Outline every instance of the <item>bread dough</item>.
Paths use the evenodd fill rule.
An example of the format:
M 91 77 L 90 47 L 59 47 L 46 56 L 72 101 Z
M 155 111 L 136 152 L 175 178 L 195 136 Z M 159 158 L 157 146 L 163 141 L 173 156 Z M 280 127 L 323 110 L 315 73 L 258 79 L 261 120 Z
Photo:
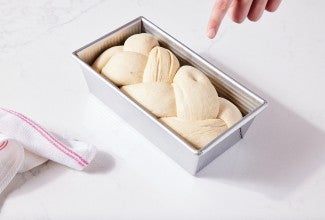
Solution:
M 123 50 L 123 46 L 114 46 L 106 50 L 102 53 L 101 54 L 95 61 L 92 65 L 92 68 L 96 71 L 100 73 L 102 70 L 102 69 L 113 55 Z
M 113 47 L 103 52 L 96 60 L 92 66 L 96 71 L 100 72 L 113 82 L 116 86 L 122 86 L 121 90 L 135 101 L 154 115 L 164 124 L 169 127 L 186 140 L 195 148 L 200 149 L 208 144 L 242 118 L 242 114 L 236 106 L 228 100 L 219 97 L 215 88 L 207 76 L 197 69 L 191 66 L 181 66 L 176 56 L 169 50 L 159 46 L 157 39 L 151 34 L 143 33 L 133 35 L 126 40 L 123 46 L 119 46 Z
M 219 113 L 217 117 L 217 118 L 221 119 L 226 123 L 228 128 L 229 128 L 237 122 L 242 118 L 242 115 L 238 108 L 231 102 L 228 100 L 224 98 L 219 97 L 219 101 L 220 105 L 219 109 Z
M 175 98 L 173 88 L 169 83 L 150 82 L 148 83 L 142 83 L 120 87 L 122 91 L 134 99 L 143 106 L 147 109 L 153 114 L 158 117 L 167 117 L 176 116 L 176 109 Z
M 177 72 L 174 79 L 173 83 L 175 94 L 177 117 L 187 120 L 191 120 L 192 121 L 197 120 L 212 119 L 217 117 L 219 110 L 219 102 L 218 95 L 216 90 L 208 78 L 202 72 L 195 68 L 191 66 L 182 66 Z
M 162 47 L 157 46 L 152 49 L 149 54 L 148 61 L 145 68 L 143 78 L 143 82 L 165 82 L 172 83 L 174 77 L 180 65 L 178 60 L 174 54 L 170 51 L 169 50 Z
M 146 33 L 139 33 L 141 34 L 136 34 L 131 36 L 125 41 L 124 46 L 124 51 L 130 51 L 142 54 L 148 57 L 150 50 L 156 46 L 159 46 L 159 44 L 157 40 L 153 35 Z
M 147 57 L 141 54 L 133 52 L 122 51 L 115 54 L 102 69 L 102 73 L 115 84 L 119 86 L 134 84 L 142 82 L 142 78 L 144 69 L 147 61 Z
M 224 121 L 220 119 L 214 119 L 198 120 L 194 121 L 184 120 L 178 117 L 168 117 L 166 118 L 160 118 L 160 122 L 161 121 L 169 127 L 186 140 L 196 148 L 199 149 L 205 146 L 217 137 L 227 129 L 227 127 Z

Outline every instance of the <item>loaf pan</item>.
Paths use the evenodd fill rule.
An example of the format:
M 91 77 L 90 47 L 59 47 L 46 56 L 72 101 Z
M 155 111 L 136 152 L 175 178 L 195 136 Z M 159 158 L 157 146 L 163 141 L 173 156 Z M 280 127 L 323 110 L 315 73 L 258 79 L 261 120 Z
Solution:
M 144 17 L 138 17 L 130 22 L 73 52 L 73 56 L 79 62 L 90 92 L 115 112 L 144 136 L 186 170 L 190 173 L 194 175 L 225 151 L 243 138 L 255 118 L 267 105 L 266 101 L 208 62 L 180 42 L 169 35 Z M 134 34 L 143 33 L 152 33 L 158 40 L 160 45 L 172 51 L 178 58 L 182 65 L 192 65 L 207 75 L 216 89 L 220 97 L 224 97 L 232 102 L 239 108 L 243 115 L 243 118 L 207 145 L 200 149 L 196 149 L 173 131 L 158 121 L 157 118 L 126 95 L 120 91 L 120 89 L 103 76 L 92 69 L 91 65 L 98 56 L 105 50 L 110 47 L 117 45 L 122 45 L 127 38 Z

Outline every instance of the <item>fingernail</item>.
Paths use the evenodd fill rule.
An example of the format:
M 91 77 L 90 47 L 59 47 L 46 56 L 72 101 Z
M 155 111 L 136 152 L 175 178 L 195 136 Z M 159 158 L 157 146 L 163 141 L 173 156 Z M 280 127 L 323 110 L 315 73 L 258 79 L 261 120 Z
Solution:
M 207 33 L 207 37 L 211 39 L 215 37 L 216 33 L 216 30 L 213 28 L 209 28 L 211 29 L 208 29 Z

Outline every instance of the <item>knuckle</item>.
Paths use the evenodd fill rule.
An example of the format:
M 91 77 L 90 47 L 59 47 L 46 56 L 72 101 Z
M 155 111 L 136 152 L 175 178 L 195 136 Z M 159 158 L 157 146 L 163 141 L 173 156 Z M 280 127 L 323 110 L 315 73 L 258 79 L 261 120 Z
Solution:
M 218 22 L 215 20 L 210 20 L 208 24 L 208 25 L 210 28 L 214 28 L 218 26 Z
M 256 16 L 248 16 L 248 19 L 253 22 L 256 22 L 260 19 Z
M 236 23 L 240 24 L 245 20 L 242 18 L 233 18 L 232 20 Z
M 266 10 L 269 12 L 275 12 L 276 10 L 276 8 L 274 7 L 266 7 Z
M 240 24 L 241 23 L 245 20 L 245 17 L 241 15 L 236 15 L 234 12 L 231 16 L 230 14 L 230 18 L 231 18 L 233 22 Z

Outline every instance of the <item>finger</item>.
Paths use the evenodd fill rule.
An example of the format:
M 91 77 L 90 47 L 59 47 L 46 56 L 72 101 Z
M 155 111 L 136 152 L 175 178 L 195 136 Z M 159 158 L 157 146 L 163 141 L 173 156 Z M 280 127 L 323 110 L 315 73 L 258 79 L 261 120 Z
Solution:
M 270 12 L 272 12 L 276 11 L 279 6 L 281 2 L 281 0 L 269 0 L 266 6 L 266 10 Z
M 256 21 L 258 21 L 262 15 L 265 9 L 266 5 L 268 1 L 266 0 L 254 0 L 251 6 L 250 10 L 248 14 L 248 19 L 255 22 Z
M 231 4 L 232 0 L 216 0 L 213 8 L 211 14 L 208 24 L 207 37 L 211 38 L 210 39 L 214 38 L 226 13 Z
M 230 9 L 229 14 L 232 20 L 237 23 L 241 23 L 244 21 L 248 14 L 253 0 L 235 0 L 237 1 L 233 1 L 231 5 L 229 11 Z

